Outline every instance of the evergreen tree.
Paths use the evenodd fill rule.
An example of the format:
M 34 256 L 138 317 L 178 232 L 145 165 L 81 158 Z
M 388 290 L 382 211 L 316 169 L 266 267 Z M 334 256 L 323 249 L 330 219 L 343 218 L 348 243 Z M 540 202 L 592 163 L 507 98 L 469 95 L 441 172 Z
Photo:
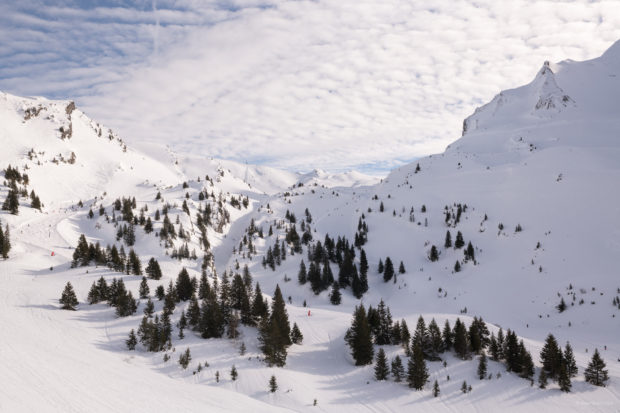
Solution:
M 181 301 L 185 301 L 189 300 L 194 292 L 195 285 L 193 284 L 187 271 L 184 266 L 179 273 L 176 280 L 176 291 L 177 299 Z
M 252 305 L 252 309 L 251 309 L 255 324 L 257 324 L 260 320 L 269 316 L 269 310 L 267 304 L 266 304 L 261 291 L 259 283 L 257 282 L 255 287 L 254 298 Z
M 454 268 L 454 272 L 456 273 L 460 272 L 462 267 L 461 266 L 460 262 L 457 260 L 455 263 Z
M 449 321 L 445 320 L 444 328 L 442 332 L 442 338 L 444 351 L 448 351 L 452 349 L 453 343 L 453 336 Z
M 387 363 L 387 359 L 384 351 L 381 347 L 378 352 L 376 357 L 375 372 L 375 379 L 379 381 L 386 380 L 388 376 L 389 372 L 388 364 Z
M 408 355 L 409 351 L 410 332 L 409 331 L 408 326 L 404 318 L 401 320 L 400 329 L 401 337 L 400 342 L 404 349 L 406 354 Z
M 275 375 L 272 375 L 269 382 L 269 390 L 271 393 L 275 393 L 277 391 L 278 387 Z
M 295 322 L 292 327 L 290 336 L 292 344 L 296 344 L 301 345 L 303 341 L 303 335 L 300 330 L 297 324 Z
M 160 302 L 162 300 L 165 298 L 165 290 L 162 284 L 156 287 L 155 297 L 156 296 Z
M 17 189 L 10 189 L 6 198 L 2 206 L 2 210 L 8 211 L 10 213 L 14 215 L 18 215 L 19 203 L 19 195 Z
M 135 275 L 142 275 L 141 263 L 139 258 L 138 256 L 133 249 L 130 249 L 127 266 L 127 274 L 131 273 Z
M 368 271 L 369 267 L 366 254 L 364 249 L 362 247 L 360 254 L 360 264 L 359 268 L 360 272 L 360 278 L 364 278 L 367 280 Z
M 300 263 L 300 268 L 298 274 L 298 281 L 301 286 L 307 282 L 307 272 L 305 264 L 303 260 L 303 258 Z
M 440 360 L 439 353 L 443 353 L 444 349 L 441 331 L 440 330 L 434 318 L 433 318 L 429 324 L 427 329 L 430 343 L 430 352 L 428 358 L 435 361 Z
M 457 356 L 464 360 L 469 358 L 469 348 L 466 329 L 464 324 L 457 317 L 454 328 L 453 333 L 453 346 Z
M 190 349 L 186 348 L 185 352 L 181 353 L 179 357 L 179 363 L 183 369 L 187 368 L 192 358 L 191 356 Z
M 385 261 L 385 265 L 383 273 L 383 277 L 385 283 L 391 280 L 394 275 L 394 269 L 393 264 L 390 258 L 388 256 Z
M 475 262 L 475 254 L 473 245 L 471 243 L 469 241 L 467 247 L 464 252 L 465 260 L 471 260 Z
M 566 310 L 567 306 L 562 296 L 560 303 L 556 306 L 556 308 L 560 314 Z
M 200 311 L 200 319 L 198 328 L 203 338 L 218 338 L 222 336 L 224 331 L 225 320 L 220 305 L 217 300 L 215 293 L 212 291 L 208 298 L 203 301 Z
M 516 334 L 512 331 L 508 330 L 506 335 L 505 344 L 505 348 L 504 353 L 506 362 L 507 370 L 512 371 L 516 373 L 521 373 L 523 369 L 521 351 Z
M 432 245 L 429 254 L 429 260 L 432 262 L 434 262 L 438 260 L 439 258 L 439 253 L 435 245 Z
M 466 381 L 463 381 L 461 388 L 462 393 L 467 393 L 468 389 L 468 386 Z
M 399 272 L 400 274 L 404 274 L 406 271 L 405 272 L 405 267 L 403 261 L 401 261 L 399 267 Z
M 161 278 L 162 274 L 160 267 L 156 259 L 154 258 L 150 258 L 146 267 L 145 271 L 149 278 L 156 280 L 158 280 Z
M 401 358 L 397 355 L 394 359 L 391 364 L 391 372 L 395 382 L 400 382 L 402 379 L 404 375 L 404 369 Z
M 10 237 L 10 233 L 9 229 L 8 224 L 6 225 L 4 233 L 0 221 L 0 256 L 4 259 L 6 260 L 9 256 L 9 252 L 11 248 Z
M 547 375 L 544 368 L 543 367 L 540 371 L 538 382 L 539 384 L 539 388 L 544 389 L 546 389 L 548 382 Z
M 281 367 L 285 365 L 287 354 L 286 348 L 291 344 L 291 332 L 284 301 L 279 286 L 277 284 L 272 302 L 270 318 L 262 320 L 259 329 L 259 341 L 266 360 L 269 366 L 275 365 Z
M 146 277 L 143 277 L 139 288 L 139 295 L 141 299 L 148 298 L 150 291 Z
M 330 300 L 331 304 L 335 305 L 339 305 L 341 302 L 341 295 L 338 282 L 334 282 L 332 286 L 332 290 L 330 294 Z
M 549 378 L 555 379 L 558 377 L 559 371 L 563 360 L 562 353 L 559 347 L 555 338 L 552 334 L 549 334 L 546 339 L 545 344 L 542 349 L 540 355 L 540 361 L 545 369 L 547 374 Z
M 151 299 L 149 297 L 148 300 L 145 306 L 144 313 L 147 317 L 152 317 L 152 316 L 154 312 L 154 305 Z
M 61 295 L 59 302 L 62 306 L 61 308 L 67 310 L 71 310 L 75 311 L 78 304 L 79 304 L 76 296 L 72 286 L 68 281 Z
M 567 372 L 569 377 L 573 377 L 577 376 L 578 372 L 578 367 L 577 367 L 572 348 L 569 342 L 567 341 L 564 352 L 563 357 L 563 362 L 566 366 Z
M 564 364 L 565 363 L 560 363 L 560 366 L 558 374 L 558 384 L 560 388 L 561 391 L 566 392 L 570 392 L 571 390 L 572 385 L 570 379 L 570 377 Z
M 478 375 L 480 380 L 482 380 L 486 377 L 487 371 L 487 359 L 486 354 L 482 351 L 479 361 L 477 372 Z
M 600 356 L 597 348 L 594 353 L 589 364 L 584 373 L 585 377 L 585 381 L 592 384 L 596 386 L 605 386 L 605 382 L 609 379 L 608 372 L 605 368 L 606 366 L 605 362 Z
M 446 233 L 444 245 L 444 248 L 451 248 L 452 246 L 452 240 L 450 231 L 448 230 Z
M 422 350 L 419 344 L 414 342 L 412 350 L 412 355 L 408 363 L 408 376 L 407 380 L 410 387 L 416 390 L 422 390 L 427 381 L 429 376 Z
M 440 393 L 440 389 L 437 380 L 435 380 L 433 386 L 433 395 L 434 397 L 438 397 Z
M 454 243 L 454 247 L 457 249 L 458 249 L 462 248 L 465 245 L 462 233 L 459 231 L 458 230 L 457 235 Z
M 128 339 L 125 342 L 128 349 L 129 350 L 135 350 L 136 345 L 137 343 L 137 339 L 135 334 L 134 329 L 132 329 L 129 334 L 129 335 Z
M 233 365 L 230 372 L 231 379 L 232 381 L 236 381 L 238 377 L 238 373 L 236 368 L 235 365 Z
M 384 265 L 381 259 L 380 258 L 378 265 L 378 270 L 377 270 L 379 274 L 383 273 L 384 269 Z
M 95 304 L 101 301 L 100 297 L 99 296 L 99 291 L 95 282 L 93 282 L 89 291 L 89 293 L 87 299 L 89 305 Z
M 371 333 L 365 309 L 363 305 L 359 305 L 355 309 L 351 327 L 346 331 L 345 340 L 351 349 L 351 353 L 355 361 L 355 365 L 364 365 L 371 364 L 374 356 L 374 352 Z
M 525 347 L 523 340 L 521 340 L 519 345 L 521 370 L 520 377 L 528 379 L 532 379 L 535 373 L 535 369 L 531 355 Z
M 391 331 L 392 321 L 391 316 L 389 310 L 386 306 L 382 298 L 377 309 L 378 319 L 378 323 L 372 328 L 375 338 L 375 343 L 379 345 L 384 345 L 391 344 Z

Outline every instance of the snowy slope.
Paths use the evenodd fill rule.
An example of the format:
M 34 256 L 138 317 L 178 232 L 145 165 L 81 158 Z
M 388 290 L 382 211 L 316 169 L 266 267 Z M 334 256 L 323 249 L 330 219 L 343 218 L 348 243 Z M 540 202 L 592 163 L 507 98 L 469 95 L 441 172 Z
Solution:
M 14 246 L 10 260 L 0 263 L 0 276 L 3 281 L 0 322 L 4 331 L 16 331 L 8 345 L 0 349 L 0 360 L 8 373 L 0 380 L 0 411 L 91 411 L 240 410 L 275 411 L 277 407 L 297 411 L 498 411 L 498 406 L 507 411 L 618 411 L 620 394 L 620 311 L 611 304 L 620 287 L 616 260 L 620 249 L 620 139 L 620 43 L 616 43 L 600 58 L 584 62 L 545 63 L 530 84 L 501 93 L 464 121 L 464 135 L 444 151 L 395 170 L 379 183 L 356 172 L 334 175 L 321 171 L 298 174 L 229 161 L 196 158 L 155 147 L 125 148 L 119 138 L 102 129 L 75 108 L 67 114 L 68 103 L 0 95 L 1 165 L 27 166 L 32 186 L 46 206 L 41 212 L 31 210 L 26 201 L 16 217 L 0 212 L 0 220 L 11 227 Z M 240 339 L 203 340 L 192 333 L 173 341 L 172 360 L 164 364 L 162 353 L 128 352 L 123 345 L 129 331 L 140 323 L 144 299 L 136 315 L 118 319 L 106 304 L 84 305 L 90 284 L 102 275 L 109 280 L 120 275 L 95 266 L 69 269 L 71 255 L 81 232 L 92 242 L 115 243 L 116 229 L 102 216 L 86 219 L 89 210 L 103 207 L 108 215 L 115 198 L 133 196 L 149 217 L 170 202 L 169 215 L 190 232 L 186 243 L 203 257 L 194 218 L 204 203 L 198 197 L 203 193 L 215 208 L 219 201 L 231 220 L 207 228 L 217 274 L 246 264 L 266 295 L 281 286 L 291 322 L 296 321 L 305 337 L 303 345 L 290 347 L 286 368 L 268 368 L 260 360 L 255 329 L 243 327 Z M 374 381 L 372 366 L 355 367 L 343 339 L 357 301 L 346 288 L 341 306 L 330 305 L 327 291 L 317 295 L 295 281 L 300 261 L 307 253 L 291 255 L 274 271 L 260 264 L 266 249 L 285 236 L 281 223 L 289 210 L 301 220 L 309 209 L 313 239 L 342 236 L 352 240 L 362 213 L 368 226 L 369 291 L 361 302 L 375 307 L 383 297 L 396 320 L 405 319 L 412 331 L 419 315 L 438 322 L 482 316 L 492 330 L 513 328 L 531 351 L 538 371 L 538 355 L 547 334 L 553 332 L 561 346 L 570 339 L 580 371 L 570 394 L 562 394 L 554 383 L 545 391 L 508 372 L 500 363 L 488 363 L 494 379 L 481 381 L 476 378 L 477 363 L 446 356 L 447 368 L 436 362 L 428 363 L 431 376 L 426 390 L 416 393 L 402 383 Z M 198 276 L 202 260 L 176 260 L 158 238 L 138 228 L 136 250 L 144 262 L 153 255 L 160 261 L 164 275 L 161 281 L 149 281 L 151 289 L 174 280 L 181 267 Z M 607 388 L 596 388 L 584 382 L 582 373 L 595 347 L 606 360 L 611 379 Z M 463 251 L 442 247 L 448 229 L 454 238 L 459 230 L 476 248 L 476 263 L 463 261 Z M 82 305 L 76 313 L 59 311 L 57 300 L 67 280 L 72 281 Z M 252 258 L 237 250 L 252 220 L 266 232 L 264 238 L 253 238 L 258 254 Z M 384 283 L 376 264 L 387 257 L 407 268 L 395 282 Z M 182 370 L 175 361 L 185 348 L 191 348 L 193 360 L 189 370 Z M 458 203 L 467 205 L 459 223 L 445 220 L 445 207 L 454 212 Z M 140 278 L 126 274 L 123 278 L 136 297 Z M 266 391 L 270 375 L 277 375 L 280 390 L 273 395 Z M 441 397 L 433 399 L 429 387 L 436 378 L 441 386 Z M 441 255 L 436 263 L 427 258 L 431 245 L 437 245 Z M 239 368 L 240 379 L 233 383 L 227 374 L 233 363 Z M 399 346 L 384 346 L 389 358 L 404 352 Z M 75 164 L 53 161 L 73 153 L 77 154 Z M 59 128 L 71 124 L 72 138 L 62 138 Z M 555 308 L 562 296 L 570 307 L 561 314 Z M 459 392 L 463 379 L 474 386 L 470 394 Z M 232 202 L 247 196 L 248 206 L 233 207 Z M 199 361 L 210 366 L 192 375 Z M 238 348 L 243 340 L 248 353 L 241 357 Z M 456 260 L 462 263 L 462 272 L 453 272 Z M 216 370 L 223 376 L 219 384 L 213 379 Z M 36 116 L 26 116 L 39 106 L 43 107 Z M 0 201 L 6 196 L 7 187 L 1 186 Z M 180 208 L 185 199 L 190 215 Z M 37 156 L 27 157 L 32 147 Z

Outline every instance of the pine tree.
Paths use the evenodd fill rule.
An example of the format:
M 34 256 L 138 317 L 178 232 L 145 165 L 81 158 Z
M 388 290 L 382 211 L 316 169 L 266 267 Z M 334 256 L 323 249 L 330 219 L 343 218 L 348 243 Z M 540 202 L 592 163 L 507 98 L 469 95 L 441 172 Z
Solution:
M 390 258 L 391 257 L 387 257 L 385 261 L 385 268 L 384 266 L 383 276 L 384 282 L 387 282 L 391 280 L 394 275 L 394 269 L 393 264 Z
M 402 379 L 404 375 L 404 369 L 401 358 L 397 355 L 394 359 L 391 364 L 391 372 L 395 382 L 400 382 Z
M 303 260 L 303 258 L 300 263 L 300 267 L 298 275 L 298 281 L 301 286 L 307 282 L 307 273 L 305 264 Z
M 408 376 L 407 380 L 410 387 L 416 390 L 422 390 L 427 381 L 429 376 L 423 354 L 422 349 L 418 343 L 414 343 L 412 351 L 412 355 L 408 363 Z
M 156 280 L 158 280 L 161 278 L 162 274 L 160 267 L 156 259 L 154 258 L 150 258 L 146 268 L 145 271 L 149 278 Z
M 453 346 L 457 356 L 464 360 L 469 358 L 469 348 L 466 329 L 464 324 L 457 317 L 454 328 L 453 333 Z
M 429 254 L 429 260 L 432 262 L 438 261 L 439 257 L 439 253 L 435 245 L 432 245 Z
M 11 248 L 10 237 L 10 233 L 9 229 L 8 224 L 6 225 L 4 233 L 3 234 L 1 223 L 0 221 L 0 256 L 4 259 L 6 260 L 9 256 L 9 252 Z
M 191 280 L 188 272 L 184 266 L 181 271 L 180 271 L 176 280 L 176 289 L 177 299 L 181 301 L 185 301 L 189 300 L 194 292 L 195 287 Z
M 148 298 L 150 291 L 146 277 L 143 277 L 139 288 L 139 295 L 141 299 Z
M 467 393 L 468 389 L 468 386 L 466 381 L 463 381 L 461 388 L 462 393 Z
M 334 282 L 332 286 L 332 290 L 330 294 L 330 300 L 331 304 L 335 305 L 339 305 L 341 302 L 341 296 L 339 284 L 338 282 Z
M 480 357 L 477 372 L 478 375 L 480 380 L 482 380 L 486 377 L 487 369 L 487 359 L 486 355 L 483 351 Z
M 238 377 L 238 373 L 236 368 L 235 365 L 233 365 L 230 372 L 231 379 L 232 381 L 236 381 Z
M 297 324 L 295 323 L 294 323 L 290 333 L 291 341 L 294 345 L 295 344 L 301 345 L 303 341 L 303 335 L 300 330 Z
M 355 361 L 355 365 L 364 365 L 371 364 L 374 357 L 374 351 L 372 341 L 372 337 L 365 309 L 363 305 L 360 305 L 355 308 L 352 324 L 345 336 L 345 340 L 351 349 L 351 353 Z
M 14 215 L 18 215 L 19 205 L 19 195 L 16 189 L 10 189 L 6 198 L 2 206 L 2 210 L 5 210 Z
M 285 365 L 287 354 L 286 348 L 292 344 L 290 335 L 292 335 L 283 297 L 277 284 L 272 303 L 270 319 L 263 319 L 259 327 L 259 339 L 261 349 L 265 355 L 265 359 L 269 366 L 275 365 L 281 367 Z
M 150 297 L 148 300 L 145 306 L 144 313 L 147 317 L 152 317 L 152 316 L 154 312 L 154 305 Z
M 375 372 L 375 379 L 379 381 L 386 380 L 388 376 L 389 372 L 388 364 L 387 363 L 387 359 L 384 351 L 381 347 L 378 352 L 376 357 Z
M 455 249 L 459 249 L 463 247 L 465 245 L 462 233 L 459 231 L 458 230 L 457 235 L 454 244 Z
M 454 272 L 456 273 L 460 272 L 462 267 L 461 266 L 460 262 L 457 260 L 455 263 L 454 268 Z
M 539 388 L 544 389 L 546 389 L 548 382 L 547 375 L 543 367 L 540 371 L 539 376 L 538 382 L 539 384 Z
M 444 248 L 451 248 L 452 246 L 452 240 L 450 231 L 448 230 L 446 233 L 444 245 Z
M 567 341 L 564 352 L 563 357 L 563 362 L 566 366 L 567 372 L 569 375 L 569 377 L 573 377 L 577 376 L 578 372 L 578 367 L 577 367 L 572 348 L 569 342 Z
M 442 332 L 442 338 L 444 351 L 448 351 L 452 349 L 453 343 L 453 336 L 449 321 L 445 320 L 444 328 Z
M 183 369 L 187 368 L 192 358 L 191 356 L 190 349 L 186 348 L 185 352 L 181 353 L 179 357 L 179 363 Z
M 79 304 L 76 296 L 72 286 L 68 281 L 63 291 L 59 303 L 63 306 L 60 308 L 67 310 L 71 310 L 75 311 L 78 304 Z
M 589 364 L 584 373 L 585 377 L 585 381 L 592 384 L 596 386 L 605 386 L 605 382 L 609 379 L 608 372 L 605 368 L 606 366 L 605 362 L 600 356 L 597 348 L 594 353 Z
M 572 385 L 570 379 L 570 377 L 564 364 L 565 363 L 560 363 L 560 366 L 558 376 L 558 385 L 560 386 L 560 390 L 564 392 L 570 392 L 571 390 Z
M 556 306 L 556 308 L 560 314 L 566 310 L 567 306 L 562 296 L 560 303 Z
M 548 376 L 553 379 L 557 379 L 559 371 L 562 364 L 562 353 L 559 347 L 555 338 L 552 334 L 549 334 L 546 339 L 545 344 L 541 351 L 540 356 L 540 361 L 545 369 Z
M 406 271 L 405 272 L 405 267 L 403 261 L 401 261 L 399 267 L 399 272 L 400 274 L 404 274 Z
M 128 349 L 129 350 L 135 350 L 136 345 L 137 343 L 137 339 L 135 334 L 134 329 L 132 329 L 129 334 L 129 335 L 128 339 L 125 342 Z
M 434 397 L 438 397 L 440 393 L 440 389 L 437 380 L 435 380 L 433 386 L 433 395 Z
M 378 265 L 378 270 L 377 270 L 379 274 L 383 273 L 384 269 L 384 265 L 382 260 L 380 258 Z
M 278 387 L 275 375 L 272 375 L 269 382 L 269 390 L 271 393 L 275 393 L 277 391 Z

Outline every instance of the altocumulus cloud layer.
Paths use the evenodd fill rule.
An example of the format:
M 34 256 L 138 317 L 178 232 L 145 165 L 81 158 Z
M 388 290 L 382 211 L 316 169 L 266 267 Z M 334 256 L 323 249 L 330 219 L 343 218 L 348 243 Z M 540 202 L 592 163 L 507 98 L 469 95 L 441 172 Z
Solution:
M 320 168 L 336 171 L 353 168 L 376 173 L 423 155 L 438 152 L 460 135 L 462 119 L 501 90 L 528 82 L 545 60 L 595 58 L 620 37 L 620 4 L 616 1 L 597 1 L 397 0 L 323 0 L 309 1 L 259 0 L 201 1 L 196 0 L 127 2 L 122 0 L 84 1 L 24 0 L 0 3 L 0 89 L 11 93 L 75 99 L 91 116 L 120 132 L 130 141 L 156 141 L 182 151 L 300 170 Z

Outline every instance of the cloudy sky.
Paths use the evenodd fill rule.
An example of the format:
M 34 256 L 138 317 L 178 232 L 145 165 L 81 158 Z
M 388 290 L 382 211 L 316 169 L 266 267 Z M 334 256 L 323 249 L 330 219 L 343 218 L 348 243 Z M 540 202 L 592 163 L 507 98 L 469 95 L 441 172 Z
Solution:
M 620 37 L 620 5 L 619 1 L 433 0 L 160 0 L 131 2 L 124 0 L 0 0 L 0 90 L 15 94 L 74 99 L 87 114 L 123 135 L 129 141 L 151 141 L 169 144 L 172 149 L 302 171 L 317 168 L 338 171 L 352 168 L 377 174 L 421 156 L 439 152 L 460 135 L 463 119 L 501 90 L 529 82 L 545 60 L 583 60 L 598 56 Z

